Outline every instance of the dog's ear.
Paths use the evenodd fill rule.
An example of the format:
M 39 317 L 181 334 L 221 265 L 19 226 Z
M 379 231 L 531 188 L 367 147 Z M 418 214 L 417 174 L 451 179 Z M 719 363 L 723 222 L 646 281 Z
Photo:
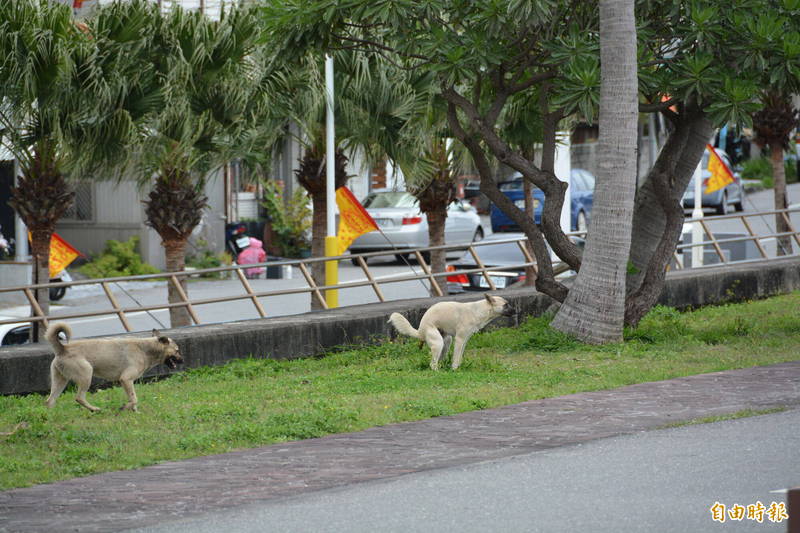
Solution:
M 165 336 L 159 336 L 158 339 L 159 342 L 165 344 L 169 344 L 169 338 Z
M 161 334 L 158 330 L 154 328 L 152 331 L 152 335 L 155 337 L 157 337 L 161 336 Z

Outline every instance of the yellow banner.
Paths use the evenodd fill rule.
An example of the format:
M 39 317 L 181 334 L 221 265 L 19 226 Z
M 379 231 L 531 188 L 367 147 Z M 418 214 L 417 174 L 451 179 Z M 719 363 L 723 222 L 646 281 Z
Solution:
M 353 195 L 350 190 L 343 186 L 336 190 L 336 202 L 339 209 L 340 215 L 339 227 L 337 235 L 338 249 L 338 255 L 344 253 L 353 241 L 361 235 L 378 229 L 377 224 Z
M 81 254 L 54 232 L 51 237 L 50 247 L 49 268 L 49 274 L 50 278 L 54 278 Z M 28 239 L 31 240 L 31 233 L 28 231 Z
M 709 153 L 708 169 L 712 175 L 707 180 L 704 194 L 709 194 L 723 188 L 734 181 L 733 175 L 728 167 L 715 151 L 715 150 L 709 143 L 706 148 Z

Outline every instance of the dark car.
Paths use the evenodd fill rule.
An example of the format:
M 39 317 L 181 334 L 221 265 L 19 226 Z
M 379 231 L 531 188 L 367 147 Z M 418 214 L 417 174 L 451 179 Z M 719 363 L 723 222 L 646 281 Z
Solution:
M 571 231 L 586 231 L 591 214 L 595 181 L 594 175 L 583 169 L 571 169 L 571 185 L 570 189 L 571 201 Z M 498 186 L 499 190 L 512 200 L 518 208 L 524 209 L 524 202 L 523 181 L 520 173 L 516 173 L 510 181 L 501 182 Z M 493 232 L 516 231 L 520 230 L 519 226 L 495 205 L 492 205 L 490 215 Z M 545 198 L 543 192 L 539 188 L 533 187 L 534 221 L 537 225 L 541 223 L 541 216 Z
M 522 282 L 526 279 L 525 268 L 518 266 L 525 264 L 526 260 L 517 242 L 518 239 L 524 239 L 525 235 L 521 233 L 507 233 L 503 234 L 494 234 L 486 238 L 481 245 L 474 247 L 484 266 L 488 269 L 487 273 L 491 279 L 496 289 L 503 289 Z M 482 272 L 468 272 L 480 268 L 471 253 L 467 252 L 458 260 L 448 266 L 447 286 L 450 293 L 457 293 L 465 291 L 483 291 L 490 290 L 489 284 Z M 569 267 L 562 263 L 554 267 L 557 274 L 569 271 Z M 583 248 L 584 240 L 577 237 L 570 237 L 577 244 Z M 497 240 L 497 244 L 485 244 Z
M 591 215 L 595 185 L 595 176 L 591 173 L 582 169 L 573 169 L 571 172 L 571 185 L 570 189 L 571 201 L 571 227 L 572 231 L 586 232 L 588 228 L 588 223 Z
M 524 201 L 523 180 L 520 173 L 516 173 L 512 179 L 498 184 L 498 189 L 511 200 L 519 209 L 524 210 Z M 493 232 L 498 232 L 519 231 L 520 227 L 500 209 L 496 205 L 492 204 L 490 211 L 490 219 Z M 544 201 L 544 193 L 539 188 L 533 187 L 534 222 L 540 225 L 542 209 Z

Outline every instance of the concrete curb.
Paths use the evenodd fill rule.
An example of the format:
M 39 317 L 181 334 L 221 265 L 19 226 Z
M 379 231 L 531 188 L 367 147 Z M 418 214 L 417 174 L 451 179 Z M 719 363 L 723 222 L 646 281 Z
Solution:
M 188 368 L 223 364 L 232 359 L 248 357 L 286 359 L 315 356 L 340 346 L 373 342 L 377 338 L 394 335 L 387 323 L 388 317 L 393 311 L 403 313 L 415 325 L 431 304 L 442 300 L 473 301 L 482 296 L 471 293 L 438 298 L 424 298 L 363 305 L 298 315 L 165 330 L 165 334 L 176 340 L 185 356 Z M 800 289 L 800 256 L 783 259 L 670 273 L 660 303 L 681 309 L 733 301 L 763 298 Z M 53 354 L 48 344 L 0 348 L 0 394 L 21 394 L 49 391 L 49 366 Z M 514 319 L 505 319 L 494 322 L 495 327 L 512 325 L 529 316 L 540 316 L 553 304 L 550 298 L 530 288 L 506 290 L 501 293 L 519 311 Z M 146 375 L 151 376 L 165 375 L 171 372 L 165 367 L 159 365 Z M 131 335 L 148 336 L 141 333 Z

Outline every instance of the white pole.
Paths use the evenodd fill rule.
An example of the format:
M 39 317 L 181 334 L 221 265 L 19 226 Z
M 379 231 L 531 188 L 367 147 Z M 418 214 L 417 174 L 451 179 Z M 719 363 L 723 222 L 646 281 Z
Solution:
M 335 146 L 334 99 L 334 70 L 333 57 L 326 55 L 325 66 L 326 96 L 326 187 L 327 209 L 327 236 L 335 236 L 336 232 L 335 223 Z
M 570 131 L 560 131 L 556 134 L 555 171 L 556 177 L 560 180 L 567 183 L 568 187 L 566 191 L 560 219 L 561 230 L 565 232 L 571 232 L 571 194 L 572 190 L 571 183 L 571 156 Z
M 29 251 L 28 250 L 28 246 L 27 229 L 24 223 L 17 213 L 15 211 L 15 261 L 20 262 L 24 262 L 28 260 Z M 15 157 L 14 162 L 14 178 L 16 183 L 18 183 L 18 179 L 21 175 L 19 162 Z
M 703 218 L 702 201 L 702 176 L 701 163 L 698 163 L 693 175 L 694 183 L 694 208 L 692 212 L 692 218 L 698 219 Z M 703 258 L 704 246 L 692 246 L 692 268 L 698 267 L 703 265 Z M 692 225 L 692 245 L 696 244 L 704 240 L 704 233 L 700 222 L 694 222 Z
M 332 57 L 326 55 L 325 64 L 326 98 L 326 195 L 327 235 L 325 239 L 325 252 L 326 258 L 339 255 L 336 233 L 335 220 L 335 137 L 334 132 L 335 128 L 334 119 L 334 66 Z M 338 285 L 338 261 L 333 260 L 325 262 L 325 286 L 333 286 Z M 338 289 L 326 289 L 325 298 L 328 308 L 338 308 Z

